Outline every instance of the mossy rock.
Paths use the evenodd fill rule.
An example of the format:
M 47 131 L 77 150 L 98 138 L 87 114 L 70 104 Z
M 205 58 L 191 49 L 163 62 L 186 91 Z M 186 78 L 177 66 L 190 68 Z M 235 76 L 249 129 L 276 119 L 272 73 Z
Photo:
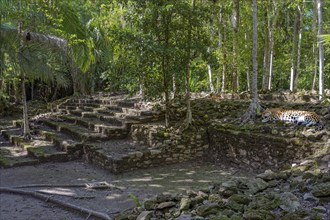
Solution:
M 272 211 L 260 209 L 261 210 L 250 210 L 252 209 L 248 210 L 243 214 L 244 219 L 249 220 L 272 220 L 276 219 L 275 215 Z

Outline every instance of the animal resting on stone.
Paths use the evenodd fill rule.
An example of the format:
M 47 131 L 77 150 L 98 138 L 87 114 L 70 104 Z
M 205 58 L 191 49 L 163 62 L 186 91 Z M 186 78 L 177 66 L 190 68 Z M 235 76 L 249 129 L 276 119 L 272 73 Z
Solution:
M 293 123 L 300 125 L 313 126 L 313 125 L 322 126 L 320 116 L 318 115 L 314 112 L 299 110 L 290 110 L 279 108 L 269 108 L 271 109 L 266 109 L 262 114 L 262 122 L 275 121 L 283 121 Z

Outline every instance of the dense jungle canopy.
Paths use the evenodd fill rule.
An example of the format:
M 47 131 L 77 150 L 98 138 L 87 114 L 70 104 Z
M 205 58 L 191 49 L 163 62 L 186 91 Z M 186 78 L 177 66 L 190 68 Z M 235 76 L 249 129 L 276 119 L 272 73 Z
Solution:
M 252 75 L 252 38 L 253 34 L 252 1 L 226 0 L 98 0 L 1 0 L 0 15 L 0 100 L 21 102 L 22 93 L 26 92 L 27 100 L 40 99 L 48 101 L 74 94 L 87 94 L 97 91 L 123 91 L 133 93 L 139 92 L 146 97 L 160 97 L 164 92 L 176 95 L 185 92 L 188 88 L 193 92 L 240 92 L 250 90 Z M 258 33 L 258 91 L 300 90 L 321 91 L 330 87 L 330 64 L 326 61 L 330 52 L 327 46 L 329 29 L 330 1 L 318 0 L 257 0 L 258 10 Z

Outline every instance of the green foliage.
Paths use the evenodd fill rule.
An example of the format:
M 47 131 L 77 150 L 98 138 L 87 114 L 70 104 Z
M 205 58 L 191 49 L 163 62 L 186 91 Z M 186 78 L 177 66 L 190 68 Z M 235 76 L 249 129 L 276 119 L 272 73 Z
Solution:
M 133 194 L 131 193 L 127 194 L 131 197 L 129 198 L 132 198 L 136 205 L 136 206 L 141 207 L 142 207 L 142 205 L 138 198 Z
M 239 84 L 238 92 L 247 90 L 246 73 L 252 74 L 252 6 L 250 1 L 239 1 L 239 21 L 237 33 L 232 24 L 234 8 L 233 0 L 215 1 L 197 1 L 193 12 L 190 0 L 177 0 L 159 1 L 147 0 L 79 1 L 41 0 L 35 1 L 21 0 L 21 9 L 19 10 L 17 1 L 0 0 L 1 7 L 0 28 L 0 56 L 1 74 L 7 86 L 18 82 L 17 76 L 21 67 L 31 81 L 38 81 L 51 86 L 51 92 L 59 87 L 69 90 L 73 87 L 76 93 L 85 93 L 75 87 L 88 87 L 86 91 L 93 91 L 94 87 L 100 90 L 114 91 L 121 90 L 135 93 L 144 87 L 146 96 L 153 97 L 161 97 L 165 89 L 165 84 L 173 93 L 175 83 L 176 92 L 180 93 L 185 91 L 185 75 L 187 71 L 187 51 L 190 50 L 191 78 L 190 87 L 192 92 L 210 91 L 207 64 L 211 67 L 214 86 L 222 78 L 223 70 L 225 75 L 225 91 L 232 91 L 233 73 L 237 69 Z M 292 56 L 294 16 L 298 5 L 302 4 L 301 0 L 295 1 L 275 1 L 279 11 L 274 31 L 273 90 L 288 90 Z M 314 17 L 313 4 L 306 1 L 304 9 L 300 73 L 298 80 L 298 89 L 311 90 L 315 67 L 314 50 L 317 50 L 316 37 L 313 28 Z M 269 24 L 275 16 L 273 1 L 269 0 L 262 3 L 258 2 L 258 61 L 259 71 L 258 75 L 259 89 L 264 75 L 264 51 L 267 46 Z M 39 42 L 24 42 L 22 67 L 18 66 L 18 57 L 19 43 L 23 36 L 17 36 L 17 24 L 20 19 L 23 23 L 23 32 L 31 32 L 46 36 L 54 36 L 48 39 L 52 46 Z M 329 1 L 324 1 L 323 9 L 324 25 L 324 33 L 329 33 Z M 330 88 L 330 63 L 325 62 L 324 88 Z M 325 57 L 329 56 L 329 35 L 318 36 L 325 46 Z M 54 38 L 62 40 L 66 43 L 61 45 Z M 188 46 L 189 36 L 189 30 L 191 30 L 191 42 Z

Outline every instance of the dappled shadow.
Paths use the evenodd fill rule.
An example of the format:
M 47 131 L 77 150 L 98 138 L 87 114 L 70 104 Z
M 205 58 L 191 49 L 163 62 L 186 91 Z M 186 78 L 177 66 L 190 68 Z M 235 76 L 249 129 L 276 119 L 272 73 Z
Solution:
M 137 170 L 125 173 L 115 175 L 106 171 L 80 161 L 74 161 L 63 163 L 48 163 L 35 166 L 26 166 L 1 170 L 0 175 L 0 186 L 14 186 L 30 184 L 81 184 L 105 181 L 109 183 L 112 187 L 108 189 L 89 189 L 82 187 L 45 187 L 29 188 L 29 190 L 42 190 L 43 193 L 49 193 L 51 197 L 59 198 L 79 206 L 106 213 L 113 216 L 119 212 L 137 206 L 131 195 L 134 195 L 141 203 L 145 199 L 153 197 L 161 193 L 170 194 L 183 193 L 196 190 L 207 189 L 215 184 L 235 178 L 244 178 L 250 174 L 240 173 L 232 167 L 216 166 L 209 163 L 205 163 L 196 161 L 141 170 Z M 6 219 L 11 219 L 21 214 L 4 210 L 0 210 L 9 213 Z M 37 216 L 43 211 L 39 209 L 31 210 L 31 216 Z M 14 204 L 19 208 L 24 206 L 24 202 Z M 14 195 L 2 194 L 3 199 Z M 9 203 L 1 209 L 5 209 L 11 207 Z M 31 202 L 36 202 L 32 198 Z M 10 199 L 7 201 L 14 201 Z

